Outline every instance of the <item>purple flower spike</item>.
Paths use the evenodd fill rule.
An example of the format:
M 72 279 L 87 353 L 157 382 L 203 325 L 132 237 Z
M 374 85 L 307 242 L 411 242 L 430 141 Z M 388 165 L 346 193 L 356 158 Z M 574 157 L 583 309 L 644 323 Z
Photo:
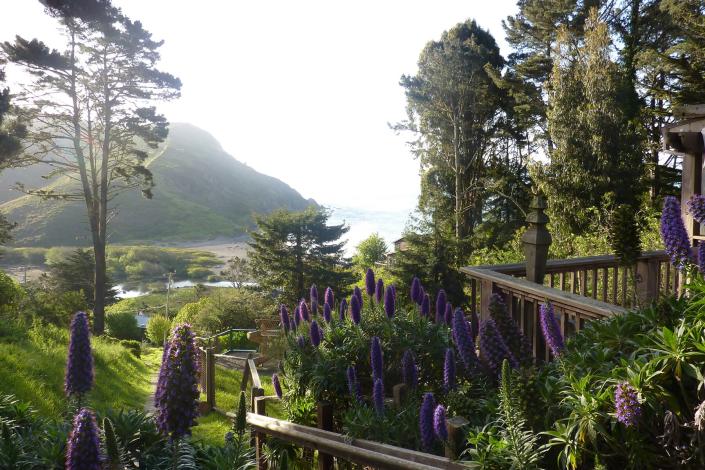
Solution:
M 555 356 L 559 356 L 564 348 L 564 341 L 557 321 L 555 317 L 552 304 L 550 302 L 547 304 L 542 304 L 539 309 L 540 323 L 542 331 L 545 341 Z
M 459 356 L 467 372 L 471 372 L 477 364 L 477 358 L 475 350 L 475 346 L 468 323 L 465 319 L 463 311 L 458 307 L 455 311 L 453 318 L 453 336 Z
M 274 373 L 271 378 L 273 387 L 278 398 L 281 399 L 283 395 L 283 394 L 278 374 Z
M 77 312 L 72 319 L 70 327 L 70 337 L 65 375 L 65 379 L 64 388 L 67 395 L 82 395 L 88 392 L 92 387 L 94 379 L 93 362 L 90 340 L 90 333 L 87 316 L 85 312 Z
M 370 352 L 370 361 L 372 372 L 372 376 L 373 380 L 382 378 L 383 374 L 383 353 L 380 340 L 378 336 L 373 336 L 371 341 Z
M 315 303 L 314 302 L 318 303 L 318 292 L 316 284 L 312 284 L 310 288 L 310 299 L 311 303 Z
M 76 415 L 73 420 L 72 429 L 68 438 L 66 454 L 66 463 L 65 468 L 68 470 L 99 470 L 102 468 L 100 447 L 99 432 L 93 413 L 88 408 L 82 408 Z
M 351 297 L 350 309 L 351 317 L 354 324 L 359 325 L 361 320 L 361 304 L 359 299 L 354 293 Z
M 376 413 L 380 416 L 384 414 L 384 387 L 383 382 L 381 378 L 374 379 L 373 392 L 373 403 Z
M 436 315 L 435 319 L 436 323 L 440 323 L 444 322 L 445 318 L 445 310 L 447 301 L 447 297 L 445 292 L 442 288 L 438 292 L 436 300 L 436 307 L 435 311 Z
M 347 306 L 347 301 L 344 297 L 340 303 L 339 312 L 339 320 L 344 321 L 346 316 L 348 305 Z
M 666 196 L 664 200 L 664 205 L 661 218 L 660 230 L 662 239 L 667 253 L 670 257 L 672 265 L 682 271 L 690 261 L 692 261 L 690 240 L 681 215 L 681 208 L 677 199 L 672 196 Z
M 359 385 L 356 372 L 354 366 L 349 366 L 347 370 L 347 381 L 349 390 L 351 397 L 359 402 L 362 401 Z
M 196 419 L 198 412 L 198 401 L 200 394 L 198 387 L 198 375 L 199 367 L 194 335 L 189 324 L 180 324 L 174 328 L 168 351 L 158 379 L 158 385 L 155 395 L 155 414 L 157 426 L 161 432 L 175 439 L 191 434 L 191 427 L 196 424 Z
M 701 274 L 705 274 L 705 244 L 701 241 L 698 245 L 698 251 L 697 249 L 698 259 L 698 267 L 699 271 Z
M 423 287 L 424 286 L 421 286 L 420 297 L 419 301 L 417 302 L 419 306 L 421 306 L 423 302 L 425 296 L 427 295 Z M 429 307 L 430 309 L 430 304 Z
M 298 335 L 297 338 L 297 344 L 300 349 L 303 349 L 305 346 L 305 338 L 302 336 L 304 335 Z
M 383 281 L 380 277 L 377 281 L 375 289 L 375 301 L 379 304 L 381 301 L 384 294 L 384 283 Z
M 288 312 L 286 307 L 283 303 L 280 308 L 280 317 L 281 325 L 285 333 L 288 333 L 290 329 L 290 322 Z
M 687 202 L 688 213 L 690 213 L 697 222 L 701 224 L 705 223 L 705 196 L 701 195 L 693 195 Z
M 332 320 L 331 313 L 331 309 L 330 305 L 326 302 L 324 305 L 323 314 L 324 320 L 329 324 Z
M 493 319 L 489 318 L 483 322 L 480 327 L 479 342 L 480 350 L 483 358 L 496 376 L 500 375 L 503 359 L 507 359 L 512 368 L 518 368 L 518 363 L 516 359 L 510 351 L 504 340 L 499 332 Z
M 429 317 L 430 313 L 430 299 L 428 294 L 424 293 L 424 294 L 420 308 L 420 312 L 421 316 L 425 317 Z
M 406 350 L 402 358 L 402 375 L 403 381 L 409 388 L 414 389 L 418 386 L 418 368 L 415 361 L 414 356 L 411 350 Z
M 434 421 L 434 409 L 436 405 L 434 397 L 432 393 L 428 392 L 424 394 L 419 415 L 419 425 L 422 448 L 425 451 L 430 451 L 433 444 L 435 435 L 433 423 Z
M 415 276 L 412 281 L 410 295 L 413 302 L 420 304 L 422 299 L 422 289 L 420 280 Z
M 303 298 L 300 302 L 299 307 L 300 313 L 302 320 L 306 321 L 310 321 L 309 310 L 309 309 L 304 299 L 303 301 Z
M 623 382 L 617 385 L 615 393 L 615 410 L 618 421 L 628 427 L 636 426 L 638 424 L 641 413 L 641 404 L 639 403 L 637 391 L 629 384 L 625 382 Z
M 445 306 L 445 310 L 444 314 L 445 322 L 448 326 L 452 326 L 453 312 L 452 304 L 448 301 Z
M 444 383 L 444 389 L 447 393 L 455 389 L 456 385 L 456 371 L 455 356 L 452 348 L 447 348 L 445 354 L 444 369 L 443 373 Z
M 394 293 L 393 286 L 388 286 L 385 292 L 384 305 L 385 313 L 389 319 L 393 318 L 395 311 L 395 298 Z
M 480 325 L 480 321 L 476 312 L 477 311 L 473 311 L 471 314 L 471 320 L 470 325 L 472 338 L 474 342 L 477 342 L 477 340 L 479 333 Z
M 369 267 L 366 272 L 365 279 L 365 285 L 368 296 L 373 296 L 375 292 L 376 285 L 374 271 Z
M 363 300 L 362 292 L 359 287 L 355 286 L 354 290 L 353 291 L 353 295 L 357 297 L 360 308 L 361 310 L 363 306 L 364 305 Z
M 318 347 L 320 345 L 321 339 L 321 331 L 316 321 L 314 320 L 313 320 L 310 325 L 310 336 L 311 342 L 314 347 Z
M 446 441 L 448 439 L 448 435 L 446 423 L 446 410 L 442 405 L 438 405 L 435 409 L 433 419 L 434 433 L 437 438 L 442 441 Z
M 335 305 L 335 298 L 334 293 L 331 287 L 327 287 L 325 291 L 324 298 L 324 302 L 329 304 L 331 308 L 332 309 Z
M 293 316 L 295 328 L 298 328 L 299 325 L 303 320 L 301 316 L 300 308 L 301 307 L 297 306 L 294 311 L 294 315 Z

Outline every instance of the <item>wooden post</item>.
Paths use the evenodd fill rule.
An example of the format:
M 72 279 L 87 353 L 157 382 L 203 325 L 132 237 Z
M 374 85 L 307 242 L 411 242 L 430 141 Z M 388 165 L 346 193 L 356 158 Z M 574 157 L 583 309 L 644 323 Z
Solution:
M 452 460 L 458 460 L 460 452 L 463 448 L 464 441 L 466 433 L 466 428 L 469 423 L 467 419 L 458 416 L 447 419 L 446 426 L 448 434 L 448 440 L 445 445 L 445 456 Z
M 267 470 L 267 463 L 263 451 L 263 446 L 265 439 L 265 434 L 259 433 L 255 433 L 255 444 L 256 454 L 257 470 Z M 266 416 L 266 399 L 262 396 L 261 396 L 254 399 L 254 413 L 261 415 Z
M 317 428 L 328 431 L 333 431 L 333 408 L 330 402 L 323 401 L 317 403 Z M 318 470 L 333 470 L 333 455 L 325 454 L 319 451 L 318 458 Z
M 488 280 L 482 279 L 480 282 L 481 286 L 480 303 L 480 311 L 478 312 L 478 316 L 482 322 L 483 321 L 489 318 L 489 311 L 490 299 L 494 291 L 494 284 Z
M 216 407 L 215 400 L 215 361 L 214 348 L 207 348 L 206 355 L 206 400 L 208 408 L 211 410 Z
M 636 264 L 636 276 L 635 274 L 637 300 L 641 306 L 647 305 L 658 298 L 659 292 L 658 278 L 659 272 L 659 261 L 656 259 L 648 259 L 644 260 L 638 260 Z
M 393 386 L 393 403 L 396 408 L 401 408 L 407 396 L 407 388 L 406 384 L 402 383 Z
M 544 212 L 547 206 L 544 196 L 539 193 L 534 197 L 530 206 L 531 211 L 528 215 L 526 221 L 529 223 L 529 227 L 522 237 L 526 262 L 526 279 L 543 285 L 549 248 L 552 242 L 552 238 L 546 227 L 549 219 Z
M 251 391 L 250 409 L 254 414 L 256 411 L 256 399 L 264 396 L 264 389 L 258 387 L 252 386 Z M 256 446 L 256 433 L 253 431 L 251 434 L 251 446 Z

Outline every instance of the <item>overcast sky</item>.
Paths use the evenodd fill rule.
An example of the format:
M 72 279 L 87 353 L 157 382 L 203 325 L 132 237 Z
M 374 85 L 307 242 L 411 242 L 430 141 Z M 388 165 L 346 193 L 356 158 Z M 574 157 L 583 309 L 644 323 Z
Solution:
M 141 20 L 157 39 L 165 40 L 160 68 L 182 78 L 182 98 L 159 107 L 171 121 L 190 122 L 212 133 L 230 154 L 258 170 L 281 179 L 304 195 L 327 205 L 353 207 L 358 209 L 408 212 L 414 208 L 419 189 L 418 164 L 410 154 L 403 135 L 396 135 L 386 124 L 405 118 L 405 97 L 398 83 L 401 75 L 415 73 L 418 55 L 427 41 L 439 38 L 443 31 L 468 18 L 475 18 L 481 26 L 490 30 L 506 55 L 501 19 L 516 12 L 514 0 L 405 0 L 347 1 L 141 0 L 113 0 L 130 18 Z M 57 36 L 55 22 L 45 15 L 38 0 L 2 0 L 3 13 L 0 17 L 0 40 L 10 40 L 16 34 L 50 41 Z

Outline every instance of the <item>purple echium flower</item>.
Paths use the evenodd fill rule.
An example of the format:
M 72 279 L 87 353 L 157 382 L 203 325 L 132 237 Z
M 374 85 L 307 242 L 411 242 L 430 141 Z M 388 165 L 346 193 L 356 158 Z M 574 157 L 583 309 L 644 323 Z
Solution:
M 425 317 L 429 317 L 430 313 L 430 299 L 428 294 L 424 293 L 420 308 L 420 312 L 421 316 Z
M 436 405 L 434 397 L 432 393 L 428 392 L 423 395 L 423 400 L 420 408 L 419 419 L 419 427 L 421 439 L 422 449 L 426 451 L 431 450 L 435 436 L 433 423 L 434 419 L 434 409 Z
M 383 382 L 381 378 L 374 379 L 373 390 L 373 403 L 376 413 L 381 416 L 384 412 L 384 387 Z
M 298 335 L 297 338 L 297 344 L 300 349 L 303 349 L 305 346 L 305 339 L 303 335 Z
M 273 387 L 278 398 L 282 398 L 283 394 L 278 374 L 274 373 L 271 378 Z
M 383 374 L 383 353 L 380 338 L 377 336 L 373 336 L 371 341 L 370 352 L 370 361 L 372 373 L 373 380 L 382 378 Z
M 341 301 L 339 308 L 339 319 L 343 321 L 345 320 L 348 304 L 347 306 L 347 301 L 344 297 Z
M 422 289 L 420 280 L 415 276 L 412 281 L 410 293 L 411 300 L 419 305 L 422 299 L 421 293 Z
M 354 324 L 359 325 L 361 320 L 361 304 L 359 299 L 354 293 L 351 297 L 350 308 L 350 315 L 352 320 Z
M 353 291 L 353 295 L 355 295 L 358 299 L 361 309 L 363 305 L 363 298 L 361 289 L 359 287 L 355 286 Z
M 460 359 L 468 372 L 473 370 L 477 363 L 477 359 L 474 342 L 471 336 L 470 328 L 461 309 L 458 307 L 455 311 L 453 318 L 453 337 Z
M 347 379 L 348 387 L 351 397 L 359 402 L 362 400 L 359 384 L 355 367 L 351 365 L 347 370 Z
M 384 281 L 380 278 L 378 278 L 376 283 L 375 292 L 375 301 L 379 304 L 381 301 L 384 294 Z
M 328 303 L 332 310 L 334 308 L 335 304 L 335 298 L 334 293 L 331 287 L 327 287 L 324 294 L 324 303 Z
M 323 315 L 324 319 L 329 324 L 332 320 L 331 313 L 331 309 L 330 305 L 326 302 L 324 305 L 323 311 Z
M 309 310 L 309 309 L 305 301 L 306 300 L 301 299 L 299 306 L 299 309 L 302 320 L 306 321 L 310 321 Z
M 65 468 L 68 470 L 100 470 L 102 467 L 100 447 L 99 431 L 92 411 L 86 408 L 81 408 L 74 418 L 72 425 L 72 429 L 68 438 L 66 454 L 66 463 Z
M 452 348 L 447 348 L 445 355 L 443 375 L 444 383 L 444 389 L 446 393 L 456 388 L 456 371 L 455 356 Z
M 496 293 L 490 297 L 489 306 L 490 317 L 494 320 L 497 328 L 499 332 L 513 356 L 520 362 L 529 365 L 532 358 L 530 345 L 521 331 L 519 327 L 509 313 L 503 295 Z
M 490 318 L 481 323 L 480 327 L 479 342 L 481 357 L 485 360 L 495 376 L 499 376 L 504 359 L 507 359 L 512 368 L 518 368 L 518 362 L 509 349 L 497 328 L 494 320 Z
M 180 324 L 174 328 L 167 356 L 160 372 L 157 390 L 155 394 L 156 420 L 159 430 L 175 439 L 191 433 L 190 428 L 195 424 L 198 411 L 198 401 L 200 394 L 198 387 L 198 358 L 194 342 L 195 336 L 189 324 Z
M 384 303 L 384 307 L 386 315 L 389 319 L 393 318 L 395 311 L 395 298 L 394 293 L 393 286 L 388 286 L 385 292 Z
M 564 343 L 560 328 L 554 314 L 553 305 L 550 302 L 546 304 L 541 304 L 539 311 L 541 328 L 545 341 L 555 356 L 560 355 L 564 348 Z
M 303 320 L 301 317 L 300 307 L 298 306 L 294 309 L 293 319 L 295 327 L 296 329 Z
M 698 245 L 697 256 L 698 254 L 698 267 L 699 271 L 701 274 L 705 274 L 705 244 L 701 241 Z
M 407 349 L 404 353 L 402 357 L 402 375 L 403 383 L 408 387 L 412 389 L 416 388 L 418 384 L 418 368 L 416 364 L 414 356 L 411 350 Z
M 445 306 L 444 318 L 447 325 L 450 326 L 452 325 L 453 313 L 452 304 L 448 301 Z
M 438 404 L 435 409 L 433 419 L 434 433 L 437 438 L 442 441 L 446 441 L 448 439 L 448 435 L 446 421 L 446 411 L 444 407 Z
M 314 347 L 318 347 L 320 345 L 321 339 L 321 331 L 316 321 L 317 320 L 313 320 L 310 325 L 310 336 L 311 342 Z
M 445 309 L 447 301 L 447 297 L 445 292 L 442 288 L 437 292 L 435 315 L 436 313 L 435 319 L 436 323 L 443 323 L 445 319 Z
M 661 218 L 660 230 L 662 239 L 667 253 L 670 257 L 672 265 L 680 270 L 684 270 L 686 266 L 691 260 L 690 241 L 681 214 L 681 208 L 677 199 L 672 196 L 666 196 L 664 200 L 664 205 Z
M 92 387 L 94 379 L 93 362 L 90 340 L 90 333 L 87 316 L 85 312 L 77 312 L 72 319 L 70 327 L 70 339 L 69 343 L 66 367 L 64 388 L 67 395 L 76 395 L 80 396 L 88 392 Z
M 367 294 L 371 297 L 374 295 L 375 291 L 376 284 L 374 272 L 371 268 L 368 268 L 365 275 L 365 285 Z
M 639 402 L 637 392 L 631 385 L 623 381 L 622 383 L 618 384 L 615 391 L 615 410 L 618 421 L 628 427 L 637 426 L 641 413 L 641 405 Z
M 310 288 L 310 299 L 311 303 L 315 303 L 314 302 L 318 303 L 318 292 L 316 284 L 312 284 Z
M 420 289 L 419 299 L 417 303 L 420 307 L 422 305 L 424 297 L 427 295 L 422 285 Z M 430 304 L 429 307 L 430 309 Z
M 281 325 L 284 330 L 285 334 L 286 332 L 287 334 L 290 329 L 290 322 L 288 312 L 286 307 L 283 303 L 280 308 L 280 317 Z
M 701 224 L 705 223 L 705 196 L 701 195 L 693 195 L 687 202 L 688 212 L 693 216 L 694 220 Z

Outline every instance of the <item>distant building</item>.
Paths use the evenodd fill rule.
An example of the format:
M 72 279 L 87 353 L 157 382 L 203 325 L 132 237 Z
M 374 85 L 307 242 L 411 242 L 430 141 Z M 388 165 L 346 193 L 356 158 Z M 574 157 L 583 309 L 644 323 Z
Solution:
M 388 266 L 393 266 L 396 253 L 404 251 L 408 249 L 408 244 L 403 236 L 393 242 L 394 250 L 393 252 L 387 254 L 386 257 L 385 264 Z

